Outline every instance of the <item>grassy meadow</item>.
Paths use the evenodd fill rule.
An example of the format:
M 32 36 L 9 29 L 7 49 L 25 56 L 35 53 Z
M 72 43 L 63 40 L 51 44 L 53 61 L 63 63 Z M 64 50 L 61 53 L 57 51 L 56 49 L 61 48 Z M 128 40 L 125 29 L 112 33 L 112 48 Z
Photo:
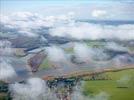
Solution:
M 107 74 L 110 79 L 111 80 L 98 80 L 86 81 L 83 86 L 83 94 L 87 96 L 92 96 L 97 94 L 101 92 L 106 92 L 109 96 L 109 100 L 134 100 L 134 69 L 127 69 L 129 70 L 124 70 L 116 72 L 110 72 L 104 73 L 106 76 Z

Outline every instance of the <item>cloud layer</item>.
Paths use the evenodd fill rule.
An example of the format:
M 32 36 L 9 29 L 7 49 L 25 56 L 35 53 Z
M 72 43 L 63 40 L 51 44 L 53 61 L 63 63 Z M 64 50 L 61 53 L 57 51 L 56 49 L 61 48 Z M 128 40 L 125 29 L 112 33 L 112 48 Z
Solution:
M 129 40 L 133 40 L 134 38 L 134 25 L 132 24 L 124 24 L 116 26 L 114 25 L 106 25 L 96 24 L 85 22 L 81 22 L 73 20 L 74 13 L 73 12 L 66 14 L 68 15 L 52 16 L 44 17 L 39 15 L 35 13 L 35 14 L 28 12 L 17 12 L 19 13 L 15 13 L 9 16 L 5 16 L 1 15 L 1 22 L 0 20 L 1 31 L 2 33 L 6 33 L 10 34 L 12 33 L 21 34 L 29 36 L 40 36 L 38 35 L 41 34 L 46 34 L 42 32 L 47 28 L 49 28 L 49 34 L 51 34 L 53 36 L 57 36 L 62 37 L 60 36 L 66 37 L 78 39 L 112 39 Z M 106 13 L 104 12 L 106 11 L 98 11 L 98 10 L 93 12 L 93 15 L 97 16 L 95 17 L 101 16 Z M 39 34 L 39 30 L 40 32 Z
M 73 13 L 68 13 L 67 15 L 53 16 L 49 16 L 45 17 L 41 16 L 36 13 L 24 12 L 16 12 L 18 13 L 14 13 L 11 15 L 7 16 L 1 15 L 0 17 L 1 21 L 0 19 L 1 32 L 6 33 L 16 33 L 29 36 L 38 36 L 38 33 L 35 32 L 43 28 L 52 27 L 59 24 L 66 23 L 72 18 Z
M 78 39 L 94 39 L 92 40 L 99 39 L 114 39 L 127 40 L 134 39 L 134 25 L 128 25 L 130 24 L 124 25 L 115 26 L 109 25 L 102 25 L 104 26 L 97 24 L 93 24 L 85 22 L 77 22 L 70 26 L 69 25 L 56 27 L 51 30 L 50 33 L 51 35 L 58 36 L 67 36 Z

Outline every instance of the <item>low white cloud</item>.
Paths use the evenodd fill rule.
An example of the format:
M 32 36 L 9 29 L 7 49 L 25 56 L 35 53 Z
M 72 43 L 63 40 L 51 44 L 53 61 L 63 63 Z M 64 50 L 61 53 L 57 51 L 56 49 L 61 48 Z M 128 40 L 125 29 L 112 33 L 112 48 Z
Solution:
M 37 13 L 23 12 L 17 12 L 12 14 L 11 13 L 11 18 L 12 20 L 25 21 L 30 21 L 28 20 L 32 21 L 30 20 L 36 20 L 37 18 L 41 18 L 40 17 Z
M 126 83 L 127 83 L 131 80 L 131 76 L 126 75 L 126 76 L 121 77 L 118 81 L 117 79 L 117 82 Z
M 49 90 L 48 92 L 48 88 L 44 80 L 43 80 L 39 78 L 31 78 L 27 80 L 26 83 L 17 83 L 9 85 L 9 89 L 13 98 L 13 100 L 47 100 L 45 99 L 51 100 L 55 99 L 56 100 L 56 99 L 52 93 L 51 94 Z M 50 98 L 52 99 L 49 99 Z
M 16 12 L 18 13 L 14 13 L 8 16 L 1 15 L 0 17 L 1 21 L 0 19 L 0 24 L 2 27 L 2 31 L 3 29 L 8 30 L 9 33 L 13 31 L 10 30 L 14 30 L 14 32 L 24 35 L 29 36 L 39 36 L 37 35 L 39 34 L 32 30 L 38 30 L 45 27 L 51 27 L 59 25 L 65 24 L 71 21 L 73 14 L 74 13 L 68 13 L 67 15 L 51 16 L 44 17 L 39 15 L 40 14 L 35 13 L 25 12 Z
M 96 10 L 93 10 L 91 14 L 92 14 L 93 17 L 98 17 L 96 18 L 100 17 L 103 17 L 107 15 L 107 12 L 104 10 L 94 9 Z
M 47 54 L 48 52 L 48 57 L 50 61 L 57 62 L 67 61 L 67 59 L 65 53 L 61 48 L 54 46 L 50 47 L 49 46 L 46 50 Z
M 85 38 L 89 39 L 88 38 L 94 39 L 98 38 L 99 35 L 102 35 L 100 34 L 102 30 L 99 26 L 99 25 L 90 24 L 86 23 L 75 23 L 75 24 L 70 26 L 70 25 L 56 27 L 51 30 L 50 29 L 50 34 L 54 36 L 66 36 L 79 39 L 87 39 Z
M 108 54 L 104 53 L 103 49 L 95 48 L 88 47 L 86 44 L 82 43 L 76 43 L 74 47 L 74 53 L 77 59 L 84 62 L 88 62 L 89 63 L 97 60 L 98 61 L 103 61 L 108 60 L 109 56 Z
M 131 56 L 126 54 L 122 55 L 124 54 L 120 55 L 119 55 L 114 58 L 113 59 L 115 65 L 119 67 L 121 67 L 125 65 L 126 64 L 132 64 L 134 61 L 134 60 L 133 56 Z
M 117 86 L 120 87 L 130 87 L 131 86 L 130 81 L 131 81 L 133 77 L 130 75 L 124 75 L 126 76 L 122 76 L 118 81 L 117 79 Z
M 10 42 L 6 40 L 0 40 L 0 54 L 1 58 L 3 56 L 8 56 L 12 55 L 13 52 L 11 48 L 11 42 Z
M 0 40 L 0 80 L 3 81 L 7 82 L 11 80 L 16 77 L 17 77 L 17 75 L 13 67 L 10 63 L 10 58 L 8 57 L 13 56 L 13 52 L 11 48 L 11 42 L 10 42 L 6 40 Z
M 108 42 L 105 47 L 108 49 L 118 51 L 127 51 L 129 50 L 125 47 L 114 42 Z
M 112 39 L 129 40 L 133 40 L 134 38 L 134 25 L 131 24 L 115 26 L 109 25 L 105 25 L 93 24 L 85 22 L 76 22 L 76 23 L 70 26 L 71 25 L 59 26 L 54 28 L 50 30 L 50 34 L 54 36 L 66 36 L 78 39 L 94 39 L 92 40 L 99 39 Z
M 71 96 L 71 99 L 74 100 L 109 100 L 109 94 L 105 92 L 103 92 L 103 91 L 93 96 L 90 96 L 90 93 L 89 96 L 86 96 L 82 94 L 82 89 L 77 87 L 77 85 L 74 91 Z
M 78 43 L 76 43 L 74 47 L 74 51 L 75 55 L 76 56 L 78 60 L 86 62 L 89 62 L 91 60 L 91 56 L 89 51 L 89 47 L 88 49 L 87 45 Z
M 11 64 L 8 63 L 4 61 L 1 62 L 0 60 L 0 80 L 3 81 L 7 82 L 8 81 L 16 77 L 17 75 L 14 69 L 11 65 Z

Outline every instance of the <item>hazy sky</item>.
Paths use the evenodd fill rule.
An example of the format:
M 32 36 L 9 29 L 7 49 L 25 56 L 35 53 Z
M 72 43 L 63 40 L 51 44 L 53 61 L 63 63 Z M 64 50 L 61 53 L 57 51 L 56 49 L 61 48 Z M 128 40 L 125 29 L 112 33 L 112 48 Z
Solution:
M 95 19 L 100 20 L 98 19 L 119 20 L 134 20 L 134 0 L 0 0 L 1 12 L 1 14 L 6 14 L 6 15 L 17 12 L 29 12 L 38 13 L 45 16 L 51 15 L 55 16 L 56 15 L 63 15 L 67 13 L 72 12 L 74 13 L 76 18 L 81 19 Z

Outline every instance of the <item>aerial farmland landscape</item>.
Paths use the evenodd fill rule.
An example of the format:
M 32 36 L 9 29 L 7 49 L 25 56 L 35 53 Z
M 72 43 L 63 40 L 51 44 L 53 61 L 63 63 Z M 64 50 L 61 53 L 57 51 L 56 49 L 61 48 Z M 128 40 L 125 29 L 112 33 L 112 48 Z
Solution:
M 134 100 L 134 0 L 19 0 L 21 1 L 13 0 L 0 0 L 0 100 Z

